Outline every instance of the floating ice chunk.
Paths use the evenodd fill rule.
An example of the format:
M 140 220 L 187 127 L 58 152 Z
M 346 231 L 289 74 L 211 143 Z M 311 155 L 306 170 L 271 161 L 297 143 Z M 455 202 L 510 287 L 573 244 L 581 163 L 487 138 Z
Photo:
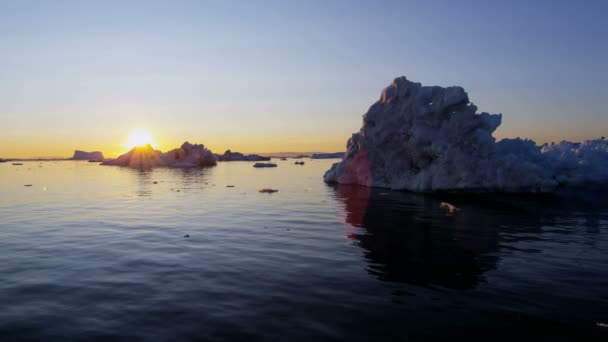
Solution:
M 271 163 L 255 163 L 253 166 L 253 167 L 258 168 L 264 168 L 273 167 L 277 167 L 277 164 Z
M 452 214 L 460 210 L 460 209 L 451 204 L 447 202 L 441 202 L 440 204 L 440 208 L 447 210 L 449 214 Z

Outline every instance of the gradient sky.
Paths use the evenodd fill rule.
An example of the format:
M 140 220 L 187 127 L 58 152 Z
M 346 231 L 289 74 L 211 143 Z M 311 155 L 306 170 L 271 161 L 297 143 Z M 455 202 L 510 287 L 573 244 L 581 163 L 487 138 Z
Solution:
M 402 75 L 426 85 L 462 85 L 482 111 L 503 113 L 503 124 L 495 134 L 498 138 L 522 136 L 544 142 L 563 139 L 580 140 L 608 135 L 608 117 L 606 107 L 608 71 L 608 29 L 605 23 L 608 1 L 394 1 L 207 1 L 0 1 L 0 157 L 69 157 L 75 149 L 100 150 L 110 157 L 123 152 L 129 131 L 142 127 L 151 131 L 161 150 L 167 150 L 187 141 L 207 144 L 216 153 L 228 148 L 244 152 L 310 151 L 341 151 L 351 133 L 359 129 L 362 115 L 395 77 Z

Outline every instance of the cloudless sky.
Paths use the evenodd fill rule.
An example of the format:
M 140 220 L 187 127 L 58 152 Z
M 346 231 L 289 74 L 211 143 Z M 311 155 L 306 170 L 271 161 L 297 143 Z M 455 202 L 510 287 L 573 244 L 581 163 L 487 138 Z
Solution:
M 498 138 L 521 136 L 544 142 L 563 139 L 580 140 L 608 135 L 607 95 L 608 57 L 607 1 L 235 1 L 0 1 L 0 157 L 69 157 L 74 149 L 100 150 L 110 157 L 122 153 L 130 130 L 148 128 L 163 151 L 187 141 L 207 144 L 215 153 L 229 149 L 245 152 L 312 151 L 344 151 L 347 138 L 361 127 L 361 116 L 380 95 L 380 91 L 399 75 L 426 85 L 462 85 L 482 112 L 503 113 L 503 124 L 495 134 Z

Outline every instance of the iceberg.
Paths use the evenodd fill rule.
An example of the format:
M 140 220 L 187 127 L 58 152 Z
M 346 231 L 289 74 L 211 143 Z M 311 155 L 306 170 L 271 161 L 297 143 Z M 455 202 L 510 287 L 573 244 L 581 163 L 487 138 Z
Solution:
M 324 175 L 326 183 L 355 184 L 376 187 L 423 192 L 442 191 L 503 191 L 550 192 L 565 186 L 585 186 L 596 183 L 607 183 L 608 176 L 608 144 L 605 139 L 590 140 L 581 143 L 563 142 L 556 144 L 538 146 L 534 141 L 520 138 L 496 141 L 492 134 L 501 123 L 502 114 L 477 113 L 477 107 L 469 101 L 468 95 L 462 87 L 423 86 L 400 76 L 383 90 L 379 100 L 371 106 L 363 118 L 363 124 L 359 132 L 353 134 L 347 143 L 347 150 L 341 162 L 335 163 Z
M 150 145 L 135 148 L 113 160 L 106 161 L 101 165 L 106 165 L 125 166 L 134 168 L 147 169 L 155 167 L 176 167 L 180 168 L 197 167 L 205 167 L 214 166 L 217 164 L 215 155 L 202 144 L 192 144 L 186 142 L 180 147 L 164 153 L 158 150 L 154 150 Z
M 72 159 L 75 160 L 86 160 L 103 161 L 104 159 L 103 153 L 98 151 L 91 152 L 87 152 L 78 150 L 75 150 Z
M 345 153 L 343 152 L 336 152 L 334 153 L 314 153 L 309 157 L 312 159 L 326 159 L 343 158 L 343 157 Z
M 260 162 L 253 164 L 253 167 L 258 168 L 264 168 L 273 167 L 277 167 L 277 164 L 273 163 L 258 163 Z
M 222 155 L 217 154 L 216 157 L 218 161 L 268 161 L 272 158 L 268 157 L 264 157 L 256 154 L 245 155 L 241 153 L 237 152 L 233 152 L 230 150 L 226 150 L 224 154 Z

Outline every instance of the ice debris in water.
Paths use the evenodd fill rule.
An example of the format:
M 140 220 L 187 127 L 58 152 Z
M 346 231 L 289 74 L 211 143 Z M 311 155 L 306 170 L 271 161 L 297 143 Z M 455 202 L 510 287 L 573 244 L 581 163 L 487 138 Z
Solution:
M 274 193 L 279 191 L 277 189 L 263 188 L 264 189 L 259 189 L 258 192 L 263 193 Z
M 439 207 L 448 211 L 448 213 L 452 214 L 460 210 L 460 209 L 451 204 L 447 202 L 441 202 Z
M 443 190 L 548 192 L 564 186 L 579 186 L 608 182 L 608 141 L 600 139 L 576 143 L 563 141 L 557 144 L 538 146 L 534 141 L 519 138 L 496 141 L 492 134 L 501 123 L 502 114 L 477 113 L 477 107 L 471 103 L 465 90 L 460 87 L 425 86 L 400 77 L 382 91 L 380 99 L 372 105 L 364 116 L 362 128 L 347 141 L 347 150 L 342 161 L 333 165 L 323 176 L 327 183 L 356 184 L 402 190 L 421 191 L 436 191 Z

